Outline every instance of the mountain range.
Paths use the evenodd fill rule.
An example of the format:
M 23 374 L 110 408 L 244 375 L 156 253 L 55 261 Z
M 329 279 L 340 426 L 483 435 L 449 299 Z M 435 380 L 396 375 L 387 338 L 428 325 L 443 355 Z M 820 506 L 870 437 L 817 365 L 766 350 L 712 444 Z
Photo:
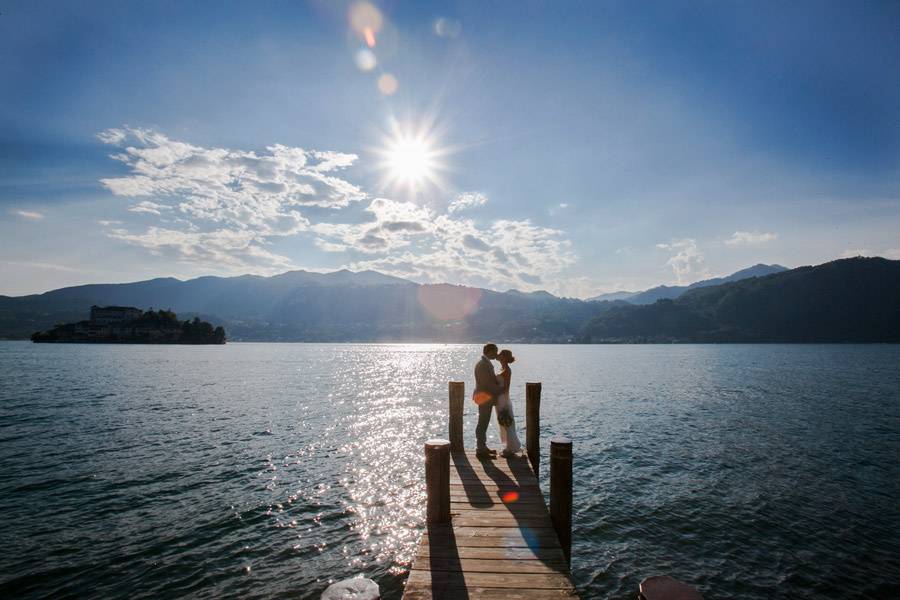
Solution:
M 686 292 L 698 288 L 715 286 L 734 281 L 773 274 L 788 270 L 787 268 L 777 264 L 767 265 L 760 263 L 727 276 L 704 280 L 685 286 L 671 286 L 661 285 L 643 291 L 635 292 L 621 291 L 604 294 L 588 299 L 592 301 L 612 301 L 619 300 L 638 305 L 652 304 L 661 299 L 676 299 Z
M 581 300 L 556 297 L 546 292 L 497 291 L 446 284 L 424 285 L 372 271 L 319 273 L 293 271 L 274 276 L 202 277 L 185 281 L 163 278 L 124 284 L 95 284 L 64 288 L 40 294 L 16 297 L 0 296 L 0 338 L 24 339 L 61 322 L 84 320 L 92 305 L 124 305 L 171 310 L 224 326 L 231 341 L 397 341 L 606 342 L 763 341 L 900 341 L 900 261 L 872 258 L 856 258 L 789 270 L 777 265 L 757 265 L 731 275 L 682 287 L 657 287 L 626 298 Z M 651 293 L 661 296 L 651 304 L 647 299 Z

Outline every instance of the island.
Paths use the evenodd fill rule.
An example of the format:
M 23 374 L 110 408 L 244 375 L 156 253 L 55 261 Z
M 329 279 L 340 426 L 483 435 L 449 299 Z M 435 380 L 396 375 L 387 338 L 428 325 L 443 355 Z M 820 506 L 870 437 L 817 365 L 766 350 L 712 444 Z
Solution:
M 135 307 L 115 306 L 100 307 L 95 305 L 91 307 L 89 320 L 59 325 L 47 331 L 37 332 L 30 337 L 34 343 L 130 343 L 153 344 L 224 344 L 226 340 L 225 332 L 222 326 L 215 327 L 211 324 L 196 317 L 192 320 L 179 321 L 176 314 L 170 310 L 144 311 Z

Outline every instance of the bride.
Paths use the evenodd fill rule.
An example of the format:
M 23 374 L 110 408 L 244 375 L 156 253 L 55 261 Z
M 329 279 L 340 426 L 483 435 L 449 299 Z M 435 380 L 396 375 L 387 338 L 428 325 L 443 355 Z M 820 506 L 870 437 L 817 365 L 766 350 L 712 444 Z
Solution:
M 501 441 L 506 445 L 501 455 L 507 458 L 514 456 L 521 450 L 522 446 L 517 434 L 512 404 L 510 400 L 509 393 L 512 373 L 509 365 L 514 362 L 515 358 L 510 350 L 504 349 L 496 356 L 501 365 L 502 369 L 498 379 L 503 387 L 503 392 L 497 397 L 496 408 Z

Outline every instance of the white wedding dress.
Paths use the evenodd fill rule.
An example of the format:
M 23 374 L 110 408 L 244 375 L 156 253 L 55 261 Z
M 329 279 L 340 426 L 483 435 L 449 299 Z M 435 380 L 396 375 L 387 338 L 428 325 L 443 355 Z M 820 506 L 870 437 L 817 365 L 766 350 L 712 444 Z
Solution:
M 520 441 L 517 433 L 512 403 L 510 399 L 508 391 L 506 391 L 498 396 L 495 408 L 498 419 L 498 426 L 501 442 L 505 443 L 505 451 L 512 453 L 517 453 L 522 449 L 522 445 Z M 509 414 L 512 419 L 512 424 L 506 427 L 499 424 L 499 415 L 504 409 L 508 410 Z M 503 376 L 498 376 L 499 381 L 504 385 L 504 380 Z

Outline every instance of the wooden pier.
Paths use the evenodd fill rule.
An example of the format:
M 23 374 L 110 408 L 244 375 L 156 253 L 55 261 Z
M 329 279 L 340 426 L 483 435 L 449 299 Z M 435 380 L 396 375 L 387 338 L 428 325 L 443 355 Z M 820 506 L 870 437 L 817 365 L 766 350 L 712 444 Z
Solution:
M 540 384 L 527 384 L 526 424 L 532 426 L 526 436 L 526 456 L 481 460 L 462 447 L 462 411 L 464 392 L 462 382 L 451 382 L 449 440 L 431 440 L 425 443 L 427 498 L 427 528 L 420 542 L 403 596 L 404 600 L 549 599 L 578 597 L 569 577 L 571 539 L 572 443 L 563 437 L 551 441 L 551 497 L 549 510 L 544 500 L 536 474 L 539 457 L 539 434 L 536 430 L 540 399 Z

